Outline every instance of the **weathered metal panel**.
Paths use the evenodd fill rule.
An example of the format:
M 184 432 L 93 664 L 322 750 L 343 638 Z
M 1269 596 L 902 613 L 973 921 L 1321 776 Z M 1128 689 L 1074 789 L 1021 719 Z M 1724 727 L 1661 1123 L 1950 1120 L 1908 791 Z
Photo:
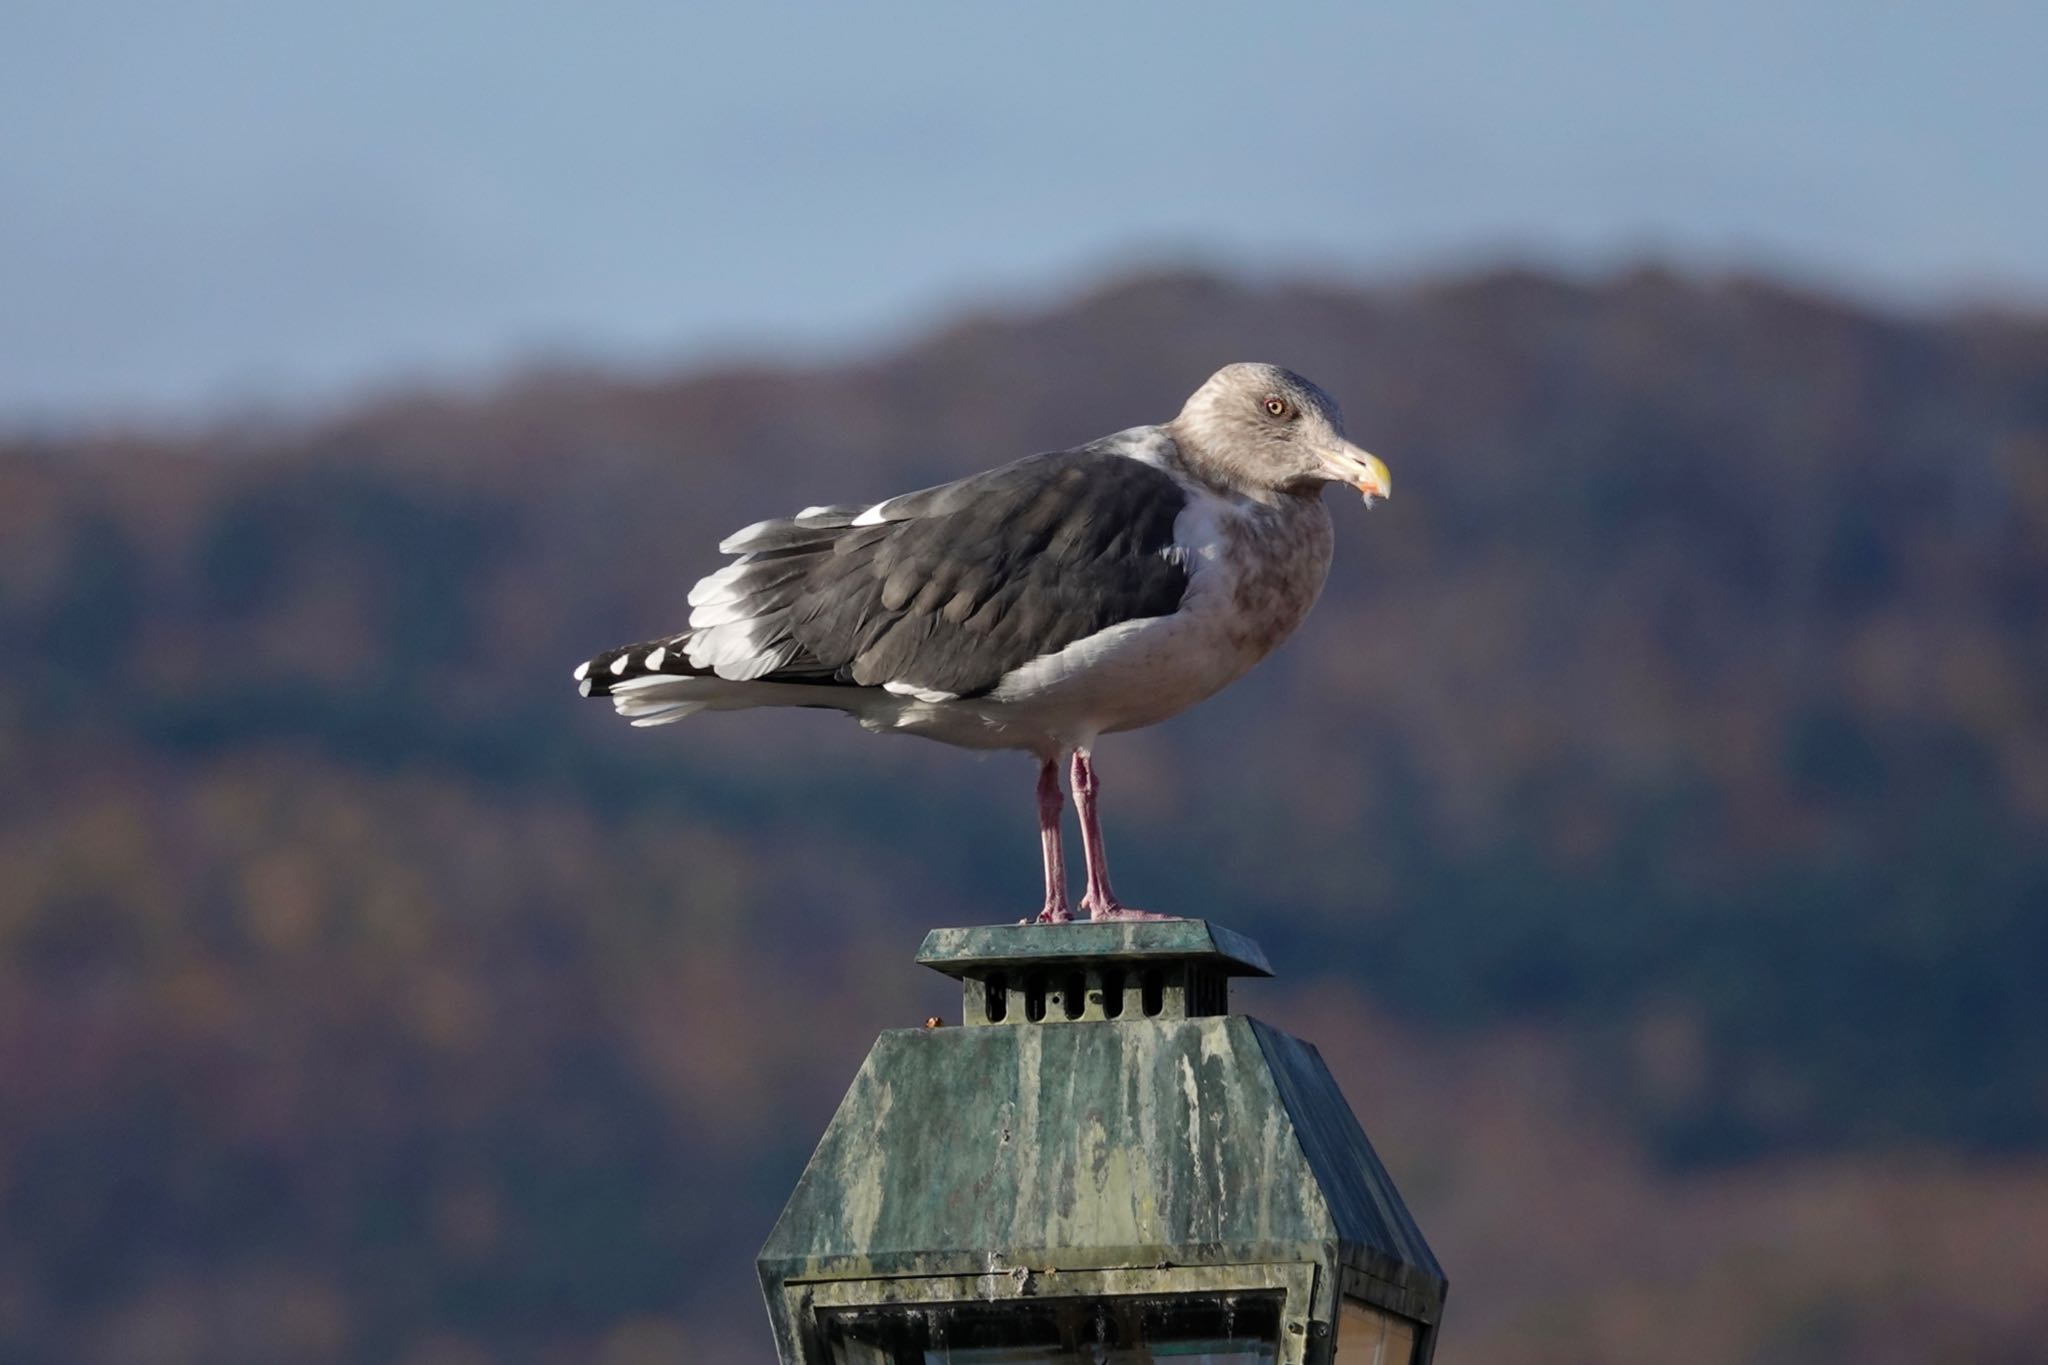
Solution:
M 1248 1021 L 1266 1057 L 1277 1092 L 1291 1117 L 1296 1136 L 1332 1217 L 1336 1239 L 1345 1247 L 1347 1262 L 1370 1277 L 1387 1281 L 1411 1296 L 1407 1306 L 1391 1302 L 1384 1305 L 1425 1321 L 1436 1321 L 1447 1286 L 1445 1275 L 1316 1047 L 1259 1021 Z
M 832 1123 L 763 1254 L 794 1269 L 828 1258 L 853 1258 L 877 1267 L 900 1257 L 918 1257 L 920 1274 L 933 1256 L 1059 1250 L 1097 1265 L 1153 1263 L 1172 1252 L 1235 1244 L 1323 1243 L 1334 1230 L 1247 1019 L 1225 1016 L 1192 1020 L 1042 1025 L 1034 1028 L 906 1030 L 883 1033 Z
M 1002 925 L 930 930 L 915 960 L 948 975 L 982 974 L 1003 967 L 1087 959 L 1115 959 L 1134 963 L 1158 960 L 1192 960 L 1220 964 L 1232 975 L 1271 976 L 1273 972 L 1261 948 L 1249 938 L 1201 919 L 1080 923 L 1055 926 Z
M 862 1066 L 762 1252 L 759 1266 L 783 1360 L 797 1360 L 799 1323 L 819 1295 L 878 1302 L 923 1286 L 1017 1280 L 1022 1292 L 1062 1292 L 1104 1273 L 1155 1292 L 1172 1292 L 1178 1267 L 1204 1267 L 1235 1281 L 1261 1267 L 1308 1266 L 1306 1317 L 1295 1322 L 1308 1361 L 1326 1360 L 1342 1292 L 1417 1322 L 1426 1359 L 1446 1289 L 1443 1273 L 1315 1048 L 1244 1016 L 1129 1018 L 884 1032 Z M 1268 970 L 1255 944 L 1198 921 L 1160 923 L 934 931 L 919 960 L 968 981 L 997 969 L 1055 964 L 1062 975 L 1124 961 L 1156 977 L 1155 965 L 1243 974 Z

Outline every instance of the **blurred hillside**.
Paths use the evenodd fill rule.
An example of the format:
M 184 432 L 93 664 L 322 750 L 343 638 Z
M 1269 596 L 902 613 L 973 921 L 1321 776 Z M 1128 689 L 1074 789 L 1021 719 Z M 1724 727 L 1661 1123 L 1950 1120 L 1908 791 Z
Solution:
M 1400 485 L 1385 509 L 1334 499 L 1339 566 L 1302 634 L 1243 685 L 1163 728 L 1110 741 L 1101 758 L 1121 888 L 1139 904 L 1218 918 L 1260 938 L 1283 973 L 1249 1002 L 1323 1046 L 1454 1278 L 1446 1361 L 1644 1360 L 1680 1325 L 1702 1361 L 2033 1360 L 2048 1312 L 2048 696 L 2048 318 L 1884 315 L 1766 283 L 1636 274 L 1594 284 L 1509 272 L 1370 291 L 1149 276 L 1031 316 L 973 319 L 899 353 L 825 370 L 731 369 L 664 379 L 549 373 L 480 397 L 405 396 L 305 426 L 254 422 L 188 437 L 13 438 L 0 466 L 0 1358 L 105 1362 L 763 1359 L 750 1258 L 873 1032 L 958 1006 L 907 962 L 923 927 L 1015 917 L 1036 905 L 1030 764 L 869 737 L 836 716 L 716 717 L 642 734 L 574 695 L 568 669 L 597 648 L 670 629 L 723 532 L 805 504 L 877 497 L 1166 415 L 1219 363 L 1268 358 L 1323 382 Z

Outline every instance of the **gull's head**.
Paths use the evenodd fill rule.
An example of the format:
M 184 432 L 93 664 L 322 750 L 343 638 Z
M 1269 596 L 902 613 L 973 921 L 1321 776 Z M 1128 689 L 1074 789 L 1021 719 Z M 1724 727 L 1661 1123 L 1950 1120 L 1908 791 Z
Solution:
M 1276 365 L 1239 362 L 1222 368 L 1197 390 L 1168 428 L 1196 470 L 1249 491 L 1313 494 L 1329 483 L 1347 484 L 1363 494 L 1368 505 L 1391 495 L 1390 475 L 1382 461 L 1347 441 L 1338 404 L 1311 380 Z

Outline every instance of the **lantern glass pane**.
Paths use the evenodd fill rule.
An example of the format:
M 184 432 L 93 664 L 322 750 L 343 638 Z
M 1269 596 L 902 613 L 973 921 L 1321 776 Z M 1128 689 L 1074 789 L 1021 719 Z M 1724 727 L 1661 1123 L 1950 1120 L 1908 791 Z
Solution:
M 1342 1300 L 1335 1365 L 1411 1365 L 1416 1343 L 1416 1327 L 1413 1322 L 1349 1298 Z
M 819 1316 L 830 1358 L 837 1365 L 1272 1365 L 1278 1354 L 1281 1306 L 1279 1293 L 1231 1293 L 1208 1295 L 1162 1295 L 1019 1299 L 996 1302 L 901 1304 L 826 1311 Z

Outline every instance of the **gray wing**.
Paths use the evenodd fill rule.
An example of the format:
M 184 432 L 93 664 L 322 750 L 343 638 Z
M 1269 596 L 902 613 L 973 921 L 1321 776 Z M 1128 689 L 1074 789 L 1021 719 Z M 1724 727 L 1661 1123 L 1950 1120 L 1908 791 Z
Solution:
M 971 697 L 985 693 L 1019 666 L 1121 622 L 1164 615 L 1178 608 L 1189 582 L 1185 561 L 1173 551 L 1173 526 L 1187 495 L 1171 474 L 1140 460 L 1087 447 L 1028 458 L 968 479 L 888 500 L 871 508 L 827 507 L 749 527 L 719 547 L 738 558 L 693 589 L 691 627 L 657 656 L 666 668 L 615 670 L 619 673 L 712 673 L 725 678 L 873 686 Z

